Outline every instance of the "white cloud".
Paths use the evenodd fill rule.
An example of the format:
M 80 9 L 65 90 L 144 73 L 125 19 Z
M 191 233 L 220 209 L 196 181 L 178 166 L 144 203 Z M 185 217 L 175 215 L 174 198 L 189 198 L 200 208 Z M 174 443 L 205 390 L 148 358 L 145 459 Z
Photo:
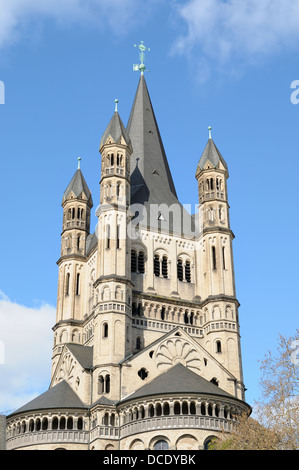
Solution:
M 176 3 L 176 15 L 182 21 L 186 31 L 178 37 L 176 44 L 175 51 L 180 53 L 189 55 L 195 62 L 199 60 L 209 63 L 212 68 L 218 68 L 227 67 L 233 63 L 239 66 L 257 63 L 267 58 L 297 46 L 299 35 L 299 0 L 192 0 Z
M 78 24 L 87 26 L 94 25 L 98 28 L 103 29 L 107 28 L 115 34 L 121 35 L 127 31 L 129 27 L 132 27 L 139 18 L 146 17 L 146 9 L 148 12 L 152 5 L 157 0 L 150 0 L 142 7 L 143 15 L 138 12 L 140 8 L 140 0 L 0 0 L 0 48 L 12 43 L 16 42 L 30 31 L 32 33 L 32 24 L 39 27 L 44 19 L 53 19 L 57 24 L 65 26 L 66 25 Z
M 37 308 L 29 308 L 11 301 L 0 290 L 0 341 L 4 351 L 4 360 L 0 357 L 0 412 L 15 409 L 25 404 L 39 394 L 47 390 L 50 382 L 51 366 L 51 358 L 53 342 L 53 334 L 52 330 L 56 317 L 55 308 L 48 305 L 42 305 Z

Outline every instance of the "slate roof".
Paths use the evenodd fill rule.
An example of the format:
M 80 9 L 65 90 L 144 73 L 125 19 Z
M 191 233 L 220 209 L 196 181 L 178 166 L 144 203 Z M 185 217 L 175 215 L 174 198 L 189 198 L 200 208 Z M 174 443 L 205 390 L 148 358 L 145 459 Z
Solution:
M 229 397 L 234 399 L 235 397 L 220 388 L 187 368 L 179 363 L 168 370 L 147 384 L 146 384 L 130 395 L 124 398 L 121 402 L 138 399 L 143 397 L 157 395 L 167 395 L 176 393 L 201 394 L 215 395 L 220 397 Z
M 117 111 L 115 111 L 103 135 L 101 139 L 100 147 L 105 144 L 109 136 L 110 135 L 113 139 L 115 142 L 119 142 L 122 136 L 128 146 L 131 146 L 131 140 L 123 123 Z
M 89 254 L 97 243 L 98 241 L 98 239 L 96 233 L 93 233 L 88 235 L 86 241 L 86 252 L 88 256 Z
M 80 169 L 78 169 L 74 175 L 71 181 L 65 191 L 63 197 L 63 202 L 65 201 L 71 192 L 73 192 L 75 196 L 75 197 L 79 197 L 82 193 L 84 193 L 87 199 L 92 205 L 92 196 L 87 184 Z
M 228 169 L 226 163 L 217 147 L 214 142 L 212 138 L 210 138 L 206 146 L 198 164 L 197 171 L 199 170 L 203 170 L 208 160 L 210 162 L 214 169 L 215 168 L 216 168 L 220 161 L 223 165 L 226 170 Z
M 166 208 L 160 210 L 161 214 L 153 215 L 152 219 L 140 223 L 140 225 L 146 225 L 156 229 L 160 228 L 163 229 L 187 234 L 192 233 L 190 227 L 193 227 L 193 220 L 191 216 L 179 202 L 157 122 L 144 76 L 145 75 L 141 75 L 128 122 L 127 130 L 132 142 L 133 150 L 130 163 L 131 179 L 131 205 L 140 204 L 145 207 L 147 215 L 149 215 L 151 206 L 164 204 Z M 175 204 L 180 213 L 180 221 L 173 222 L 166 209 Z
M 67 343 L 66 345 L 69 350 L 74 356 L 78 361 L 83 368 L 86 369 L 91 369 L 93 366 L 93 347 L 88 346 L 84 346 L 77 344 L 71 343 Z
M 79 398 L 66 381 L 62 381 L 44 393 L 17 410 L 13 412 L 10 416 L 21 413 L 30 411 L 48 409 L 63 409 L 67 408 L 71 409 L 76 408 L 88 408 Z

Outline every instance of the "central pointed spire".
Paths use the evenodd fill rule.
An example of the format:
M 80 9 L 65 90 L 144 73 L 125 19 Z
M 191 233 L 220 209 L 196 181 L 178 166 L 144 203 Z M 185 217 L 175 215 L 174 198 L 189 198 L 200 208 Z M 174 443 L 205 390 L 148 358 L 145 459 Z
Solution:
M 146 214 L 149 215 L 154 207 L 163 206 L 159 216 L 155 220 L 151 216 L 147 225 L 154 229 L 171 230 L 178 232 L 183 230 L 187 235 L 193 223 L 190 216 L 178 200 L 176 191 L 160 133 L 151 101 L 145 79 L 141 74 L 127 127 L 127 131 L 132 142 L 133 152 L 130 159 L 131 183 L 131 204 L 139 204 L 144 206 L 146 210 Z M 174 207 L 179 209 L 180 214 L 179 220 L 170 221 L 169 208 Z
M 132 108 L 127 127 L 127 131 L 131 139 L 133 148 L 133 153 L 131 159 L 131 182 L 133 195 L 146 186 L 149 192 L 149 200 L 153 203 L 173 203 L 177 196 L 174 184 L 165 152 L 163 144 L 156 119 L 149 94 L 144 75 L 141 75 Z

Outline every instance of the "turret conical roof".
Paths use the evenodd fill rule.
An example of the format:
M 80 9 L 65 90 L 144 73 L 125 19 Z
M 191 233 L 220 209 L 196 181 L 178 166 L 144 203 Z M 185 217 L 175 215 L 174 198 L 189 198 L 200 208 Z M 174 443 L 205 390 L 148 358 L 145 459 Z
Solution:
M 127 131 L 122 121 L 118 112 L 119 111 L 115 111 L 103 135 L 101 139 L 100 148 L 106 143 L 110 135 L 114 142 L 119 143 L 121 139 L 122 137 L 126 143 L 130 148 L 131 144 L 131 141 Z
M 71 192 L 73 193 L 76 198 L 78 198 L 84 194 L 86 198 L 90 203 L 92 206 L 92 196 L 87 184 L 82 173 L 80 168 L 78 168 L 71 181 L 65 191 L 63 197 L 63 202 L 67 199 Z
M 227 165 L 226 163 L 220 152 L 217 147 L 212 138 L 209 138 L 209 139 L 202 155 L 198 164 L 197 171 L 197 173 L 204 169 L 208 161 L 209 161 L 212 167 L 213 168 L 219 167 L 218 166 L 220 162 L 221 162 L 223 166 L 227 171 L 228 169 Z

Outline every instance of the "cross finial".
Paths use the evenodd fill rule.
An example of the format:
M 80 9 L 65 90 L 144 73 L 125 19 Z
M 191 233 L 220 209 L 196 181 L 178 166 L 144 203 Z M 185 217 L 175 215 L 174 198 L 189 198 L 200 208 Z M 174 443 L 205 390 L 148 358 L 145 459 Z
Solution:
M 150 51 L 150 49 L 145 46 L 143 41 L 142 40 L 139 46 L 137 46 L 135 43 L 134 47 L 138 47 L 139 49 L 140 50 L 139 57 L 141 63 L 138 66 L 137 64 L 133 65 L 133 70 L 136 71 L 140 70 L 141 71 L 141 75 L 143 75 L 145 70 L 146 70 L 146 67 L 144 63 L 145 57 L 145 52 L 146 50 Z
M 212 139 L 212 129 L 211 125 L 208 129 L 209 131 L 209 139 Z
M 115 112 L 119 111 L 118 110 L 118 104 L 119 100 L 117 99 L 115 99 Z
M 78 169 L 80 169 L 80 167 L 81 157 L 78 157 Z

